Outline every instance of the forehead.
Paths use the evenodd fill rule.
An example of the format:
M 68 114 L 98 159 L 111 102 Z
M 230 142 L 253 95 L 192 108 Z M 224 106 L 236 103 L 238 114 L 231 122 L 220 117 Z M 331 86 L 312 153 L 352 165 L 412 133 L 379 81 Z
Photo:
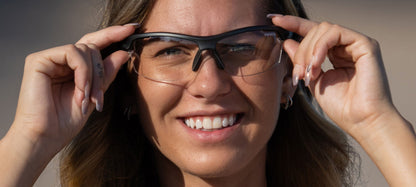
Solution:
M 264 9 L 263 0 L 157 0 L 144 25 L 145 32 L 173 32 L 191 35 L 198 35 L 202 36 L 213 35 L 221 33 L 238 28 L 249 26 L 267 24 L 266 13 Z

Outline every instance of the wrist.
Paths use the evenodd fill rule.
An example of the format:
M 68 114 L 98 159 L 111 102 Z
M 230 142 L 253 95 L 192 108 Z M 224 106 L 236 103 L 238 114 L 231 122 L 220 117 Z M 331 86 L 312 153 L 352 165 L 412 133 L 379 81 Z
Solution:
M 12 125 L 12 127 L 0 142 L 0 186 L 32 186 L 49 162 L 56 154 L 54 151 L 47 149 L 47 145 L 41 141 L 33 139 L 23 132 L 16 129 L 16 126 Z
M 48 158 L 53 158 L 59 151 L 56 145 L 56 141 L 50 139 L 30 129 L 29 125 L 21 125 L 14 123 L 9 130 L 4 138 L 5 144 L 12 147 L 9 148 L 19 151 L 28 153 L 23 155 L 29 154 L 38 161 L 44 160 L 48 160 Z
M 360 124 L 362 127 L 359 133 L 355 133 L 353 136 L 356 140 L 363 148 L 381 171 L 388 183 L 392 186 L 412 186 L 416 184 L 416 180 L 414 177 L 416 174 L 416 149 L 416 137 L 412 125 L 407 121 L 396 111 L 385 114 L 376 119 L 370 124 Z
M 390 107 L 385 107 L 390 109 L 388 109 L 364 120 L 356 124 L 350 125 L 354 128 L 349 129 L 348 133 L 360 144 L 371 144 L 378 141 L 378 140 L 382 140 L 391 135 L 401 132 L 409 131 L 413 132 L 412 125 L 401 116 L 394 106 Z

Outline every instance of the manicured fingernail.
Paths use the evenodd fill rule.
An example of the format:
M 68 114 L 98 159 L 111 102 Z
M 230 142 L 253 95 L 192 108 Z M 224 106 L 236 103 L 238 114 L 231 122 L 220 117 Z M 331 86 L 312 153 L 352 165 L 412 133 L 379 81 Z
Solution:
M 97 111 L 102 112 L 103 108 L 104 98 L 103 92 L 101 89 L 100 92 L 99 90 L 97 94 L 96 109 Z
M 308 87 L 310 83 L 311 75 L 311 71 L 310 71 L 306 73 L 305 78 L 305 86 Z
M 292 80 L 294 88 L 295 87 L 298 85 L 299 80 L 299 76 L 294 74 Z
M 138 28 L 142 25 L 139 23 L 129 23 L 122 26 L 135 26 L 133 27 Z
M 312 65 L 312 63 L 310 63 L 307 67 L 306 71 L 307 73 L 311 71 Z
M 266 17 L 270 19 L 277 17 L 281 17 L 284 15 L 280 14 L 267 14 Z
M 129 58 L 132 58 L 134 53 L 134 52 L 135 51 L 132 50 L 128 51 L 128 54 Z
M 89 106 L 90 94 L 90 85 L 88 81 L 87 81 L 85 85 L 84 92 L 84 99 L 82 101 L 82 112 L 84 115 L 87 114 L 88 106 Z
M 87 97 L 83 99 L 82 104 L 82 108 L 81 108 L 83 116 L 84 115 L 86 115 L 88 111 L 89 101 L 89 97 L 88 99 Z
M 90 95 L 90 85 L 88 81 L 87 81 L 85 85 L 84 92 L 84 99 L 87 98 L 89 99 Z

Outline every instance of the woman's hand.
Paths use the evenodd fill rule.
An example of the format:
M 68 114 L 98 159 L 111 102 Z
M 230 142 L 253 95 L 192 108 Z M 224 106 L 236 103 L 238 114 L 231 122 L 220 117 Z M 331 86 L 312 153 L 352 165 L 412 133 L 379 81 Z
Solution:
M 299 43 L 293 40 L 288 40 L 284 43 L 284 47 L 292 61 L 294 65 L 293 76 L 294 85 L 299 80 L 303 79 L 321 106 L 330 118 L 346 131 L 354 135 L 357 125 L 362 124 L 372 124 L 384 115 L 396 112 L 392 102 L 379 48 L 378 43 L 374 40 L 361 34 L 345 28 L 325 22 L 319 23 L 291 16 L 284 16 L 273 20 L 277 25 L 298 34 L 305 38 Z M 325 72 L 322 71 L 321 66 L 327 55 L 334 68 Z M 360 125 L 361 128 L 366 125 Z
M 6 136 L 0 141 L 0 184 L 17 184 L 13 182 L 19 181 L 22 185 L 31 183 L 43 169 L 52 157 L 62 149 L 83 127 L 93 109 L 102 110 L 104 98 L 104 93 L 114 78 L 122 64 L 128 60 L 129 56 L 126 51 L 116 51 L 104 59 L 101 58 L 100 51 L 111 44 L 122 40 L 133 33 L 135 29 L 134 24 L 125 26 L 114 26 L 86 35 L 75 44 L 58 47 L 32 54 L 27 57 L 24 72 L 17 110 L 14 122 Z M 11 175 L 8 178 L 6 172 Z
M 294 65 L 293 74 L 293 84 L 297 84 L 298 80 L 304 79 L 306 84 L 325 112 L 337 125 L 356 139 L 363 147 L 379 167 L 391 185 L 406 186 L 415 185 L 416 165 L 416 139 L 411 125 L 402 118 L 394 106 L 391 97 L 378 43 L 373 39 L 351 30 L 325 22 L 319 23 L 293 16 L 273 15 L 272 19 L 274 24 L 292 32 L 299 34 L 303 39 L 300 43 L 293 40 L 284 41 L 284 48 Z M 320 67 L 327 56 L 334 68 L 324 72 Z
M 121 65 L 128 60 L 128 54 L 124 51 L 118 51 L 112 54 L 103 60 L 99 51 L 108 46 L 112 43 L 120 41 L 134 32 L 134 26 L 114 26 L 92 33 L 86 35 L 75 44 L 58 47 L 50 49 L 29 55 L 26 60 L 24 75 L 14 124 L 21 126 L 21 130 L 26 129 L 30 138 L 44 138 L 56 141 L 58 147 L 64 146 L 80 131 L 93 109 L 101 110 L 103 105 L 103 94 L 109 85 L 113 80 Z

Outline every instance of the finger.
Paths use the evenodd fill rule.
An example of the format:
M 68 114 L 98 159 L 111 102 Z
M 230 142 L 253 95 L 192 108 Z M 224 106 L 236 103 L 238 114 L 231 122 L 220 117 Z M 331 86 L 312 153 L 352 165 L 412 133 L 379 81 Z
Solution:
M 105 68 L 104 75 L 104 82 L 103 84 L 104 90 L 107 90 L 108 88 L 115 78 L 122 65 L 126 63 L 128 61 L 129 57 L 128 53 L 120 50 L 113 53 L 107 57 L 103 60 L 104 70 Z
M 271 16 L 272 20 L 273 23 L 277 26 L 281 27 L 286 30 L 299 34 L 301 36 L 306 36 L 309 31 L 314 27 L 318 25 L 318 23 L 302 18 L 294 16 L 288 15 L 282 16 L 284 15 L 274 15 L 276 16 Z
M 317 26 L 311 29 L 315 31 L 312 35 L 311 33 L 312 31 L 305 37 L 307 38 L 311 38 L 309 42 L 310 43 L 305 44 L 308 46 L 306 52 L 304 56 L 307 56 L 307 66 L 305 74 L 305 86 L 309 86 L 310 82 L 316 80 L 316 79 L 321 72 L 321 67 L 328 53 L 328 49 L 327 49 L 322 53 L 316 53 L 316 49 L 321 46 L 317 46 L 317 44 L 323 42 L 323 37 L 328 36 L 332 31 L 332 24 L 331 24 L 327 22 L 322 22 Z
M 98 47 L 93 44 L 88 44 L 88 46 L 91 50 L 92 64 L 93 70 L 92 89 L 91 94 L 92 92 L 91 99 L 96 105 L 96 110 L 98 111 L 102 111 L 102 109 L 104 102 L 104 85 L 103 87 L 104 81 L 104 66 L 103 64 L 101 55 L 99 50 Z
M 325 59 L 328 54 L 334 67 L 351 67 L 355 66 L 352 63 L 354 62 L 353 57 L 351 51 L 349 53 L 346 49 L 350 47 L 355 42 L 357 38 L 361 38 L 364 37 L 359 34 L 344 28 L 337 25 L 330 24 L 326 22 L 324 22 L 319 25 L 320 30 L 324 30 L 316 37 L 317 39 L 313 45 L 312 53 L 313 57 L 309 74 L 309 80 L 316 80 L 320 74 L 321 66 Z M 336 52 L 337 55 L 334 59 L 333 52 Z M 331 51 L 332 53 L 329 53 Z
M 288 40 L 286 47 L 290 48 L 291 52 L 290 52 L 292 56 L 291 58 L 293 63 L 294 68 L 293 75 L 292 81 L 293 79 L 293 85 L 296 86 L 299 80 L 304 79 L 305 79 L 305 84 L 307 85 L 309 84 L 309 80 L 307 76 L 310 69 L 311 59 L 313 59 L 312 56 L 312 52 L 313 48 L 312 47 L 315 41 L 315 36 L 321 32 L 322 31 L 319 31 L 317 27 L 313 27 L 309 32 L 303 40 L 299 43 L 293 40 Z M 292 46 L 294 47 L 289 47 Z
M 352 62 L 356 62 L 358 58 L 362 55 L 361 51 L 368 51 L 366 50 L 356 50 L 362 48 L 364 42 L 365 43 L 369 43 L 370 39 L 367 37 L 356 32 L 342 27 L 337 25 L 330 25 L 330 28 L 326 34 L 321 36 L 321 38 L 317 42 L 315 46 L 314 53 L 322 58 L 323 54 L 328 54 L 328 51 L 332 50 L 337 56 L 345 59 L 350 58 Z
M 130 24 L 128 24 L 124 26 L 114 26 L 110 27 L 91 33 L 85 35 L 76 43 L 90 43 L 96 45 L 100 50 L 103 49 L 113 43 L 121 41 L 130 35 L 133 34 L 137 26 Z
M 83 68 L 87 69 L 83 71 L 76 71 L 76 69 L 74 69 L 74 73 L 75 85 L 78 85 L 80 81 L 81 83 L 85 81 L 84 92 L 84 97 L 81 104 L 81 108 L 82 114 L 86 115 L 87 114 L 90 103 L 91 90 L 92 86 L 93 79 L 92 74 L 93 69 L 92 68 L 92 64 L 93 58 L 92 60 L 91 50 L 87 45 L 83 44 L 75 44 L 76 47 L 80 52 L 84 59 L 83 62 L 85 63 L 81 63 Z M 68 65 L 70 65 L 69 62 Z
M 84 45 L 78 44 L 76 45 L 67 45 L 50 49 L 33 54 L 34 58 L 38 57 L 41 59 L 35 60 L 33 64 L 37 66 L 33 68 L 37 71 L 35 72 L 40 72 L 50 77 L 56 82 L 63 80 L 74 79 L 75 87 L 74 93 L 77 103 L 81 106 L 82 102 L 86 96 L 89 96 L 89 91 L 91 80 L 91 70 L 89 61 L 92 59 L 89 55 L 88 48 Z
M 296 52 L 298 49 L 300 44 L 296 41 L 295 40 L 287 39 L 283 44 L 284 49 L 288 55 L 291 60 L 293 64 L 293 68 L 292 77 L 293 86 L 296 86 L 300 80 L 304 78 L 305 71 L 305 67 L 303 64 L 295 63 L 295 56 Z

